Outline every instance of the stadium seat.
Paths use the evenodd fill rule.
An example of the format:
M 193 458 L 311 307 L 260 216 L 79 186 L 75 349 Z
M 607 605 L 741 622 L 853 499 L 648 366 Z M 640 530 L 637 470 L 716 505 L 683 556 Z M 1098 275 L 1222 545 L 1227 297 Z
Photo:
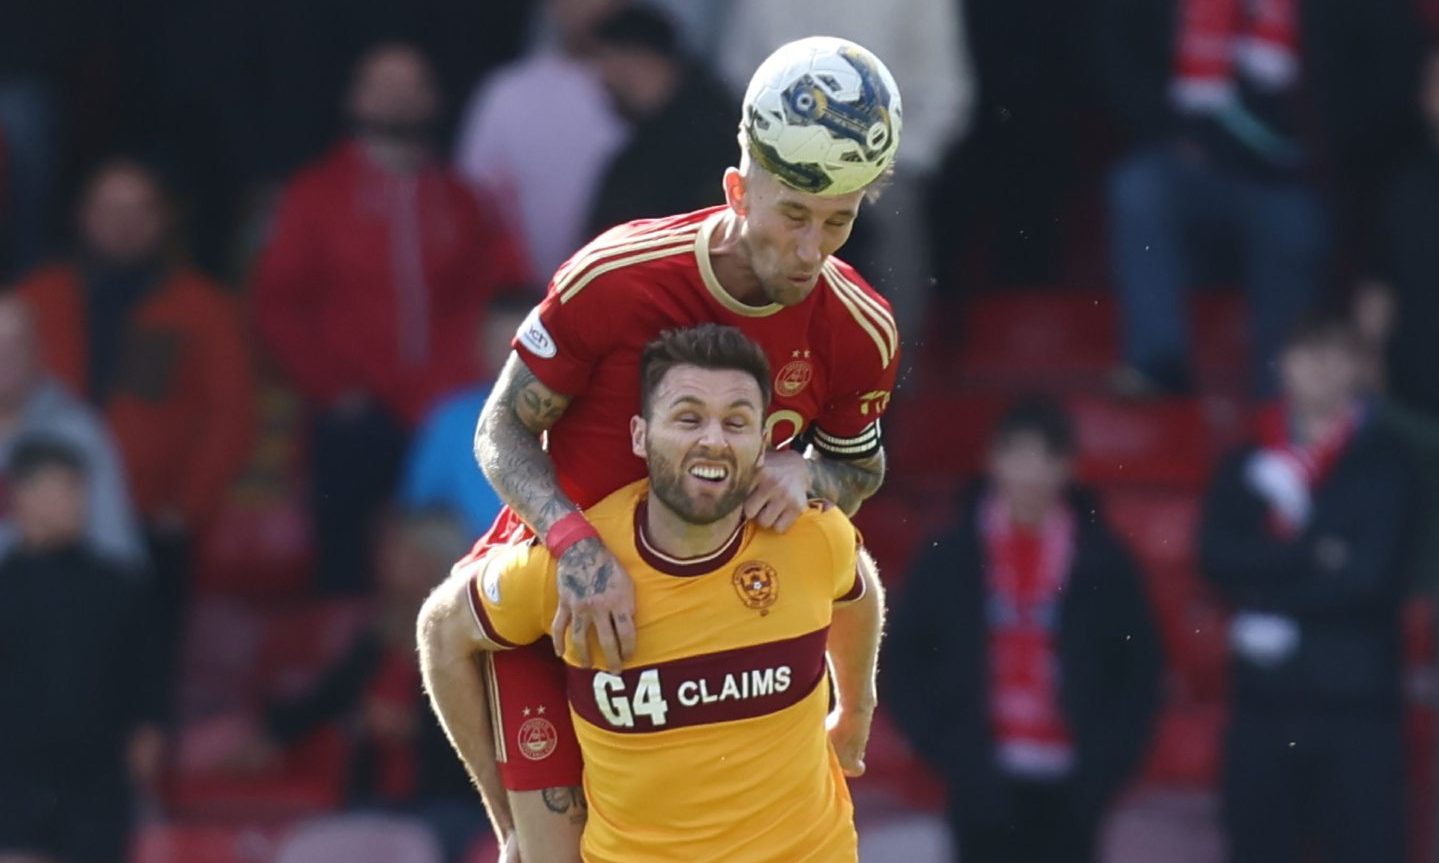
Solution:
M 906 489 L 901 481 L 888 485 L 862 506 L 854 521 L 863 536 L 866 547 L 875 558 L 886 586 L 892 589 L 901 583 L 909 566 L 922 545 L 943 528 L 951 516 L 953 493 L 938 497 Z
M 184 651 L 180 667 L 179 712 L 184 717 L 213 715 L 243 708 L 254 700 L 257 680 L 255 676 L 262 640 L 262 622 L 250 604 L 229 596 L 199 595 L 191 604 L 185 620 Z
M 268 610 L 261 616 L 262 638 L 257 669 L 262 690 L 266 696 L 286 696 L 304 690 L 326 666 L 340 658 L 350 648 L 365 621 L 366 609 L 364 601 L 344 599 L 310 601 Z
M 1195 372 L 1201 389 L 1231 392 L 1247 392 L 1252 378 L 1251 361 L 1251 340 L 1247 307 L 1243 296 L 1235 290 L 1203 290 L 1196 293 L 1191 306 Z
M 1101 382 L 1118 361 L 1116 311 L 1112 297 L 1106 294 L 1036 291 L 1017 291 L 977 298 L 968 308 L 963 329 L 963 350 L 959 377 L 965 385 L 1053 389 L 1076 385 L 1089 386 Z
M 437 839 L 423 823 L 407 818 L 373 815 L 348 815 L 322 819 L 302 825 L 284 841 L 274 859 L 274 863 L 432 863 L 443 863 L 443 855 Z
M 132 856 L 132 863 L 268 863 L 272 862 L 277 841 L 286 829 L 283 825 L 247 825 L 174 822 L 146 825 L 138 831 Z
M 164 786 L 164 798 L 170 811 L 195 819 L 261 819 L 289 818 L 318 814 L 335 809 L 343 802 L 349 749 L 344 737 L 337 729 L 322 729 L 288 751 L 282 766 L 278 771 L 257 776 L 237 776 L 215 767 L 191 772 L 181 771 L 168 778 Z
M 1102 495 L 1103 511 L 1111 527 L 1144 567 L 1151 569 L 1191 566 L 1195 563 L 1195 534 L 1200 507 L 1199 496 L 1191 491 L 1161 488 L 1120 486 L 1106 489 Z
M 307 518 L 301 500 L 279 497 L 270 500 L 260 501 L 228 500 L 200 543 L 196 558 L 196 580 L 200 590 L 260 598 L 279 598 L 302 594 L 309 583 L 312 549 Z
M 907 396 L 895 402 L 884 422 L 885 449 L 891 478 L 908 480 L 943 479 L 957 483 L 975 472 L 982 463 L 989 434 L 994 423 L 1013 400 L 1009 394 L 924 392 Z
M 1078 469 L 1081 477 L 1092 484 L 1152 484 L 1199 488 L 1207 481 L 1214 459 L 1210 419 L 1201 403 L 1195 400 L 1171 399 L 1146 403 L 1137 403 L 1095 396 L 1072 396 L 1065 401 L 1075 426 L 1080 452 Z

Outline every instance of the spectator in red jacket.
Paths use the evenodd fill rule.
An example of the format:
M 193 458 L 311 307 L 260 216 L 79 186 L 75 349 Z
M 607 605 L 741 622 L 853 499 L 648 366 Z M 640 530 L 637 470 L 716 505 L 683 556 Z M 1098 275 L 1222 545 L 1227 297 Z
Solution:
M 165 189 L 154 173 L 138 163 L 119 159 L 102 166 L 88 182 L 79 211 L 79 251 L 73 261 L 36 270 L 17 289 L 33 311 L 43 365 L 71 389 L 82 394 L 103 411 L 118 442 L 135 504 L 143 519 L 160 599 L 161 645 L 173 652 L 193 540 L 220 507 L 229 485 L 247 465 L 256 431 L 254 369 L 240 309 L 218 284 L 171 259 L 176 235 Z
M 415 48 L 386 44 L 369 52 L 359 63 L 348 105 L 355 134 L 289 182 L 273 234 L 261 261 L 257 285 L 257 314 L 261 331 L 284 371 L 318 411 L 312 437 L 313 480 L 321 586 L 340 591 L 362 588 L 368 580 L 368 550 L 354 540 L 367 534 L 377 506 L 389 496 L 410 428 L 436 397 L 470 382 L 473 335 L 488 296 L 526 280 L 520 254 L 495 215 L 435 157 L 432 139 L 439 106 L 432 66 Z

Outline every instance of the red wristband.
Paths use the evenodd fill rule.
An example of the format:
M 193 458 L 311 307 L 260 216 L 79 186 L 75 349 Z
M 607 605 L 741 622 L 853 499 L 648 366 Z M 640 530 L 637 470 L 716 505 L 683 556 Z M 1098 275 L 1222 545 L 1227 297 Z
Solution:
M 553 557 L 558 560 L 570 547 L 583 540 L 590 538 L 599 538 L 599 534 L 583 513 L 577 511 L 564 516 L 553 524 L 545 536 L 544 542 Z

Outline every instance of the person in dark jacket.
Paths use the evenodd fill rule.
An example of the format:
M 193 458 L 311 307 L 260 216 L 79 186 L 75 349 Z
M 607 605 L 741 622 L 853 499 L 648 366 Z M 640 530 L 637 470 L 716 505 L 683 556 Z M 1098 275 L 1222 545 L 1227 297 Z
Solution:
M 1272 362 L 1287 331 L 1325 289 L 1338 237 L 1368 224 L 1368 195 L 1405 141 L 1419 47 L 1412 3 L 1402 0 L 1268 0 L 1262 4 L 1229 0 L 1102 0 L 1097 28 L 1099 87 L 1119 124 L 1130 133 L 1130 149 L 1116 164 L 1109 186 L 1114 274 L 1122 303 L 1126 369 L 1115 381 L 1128 391 L 1181 390 L 1190 386 L 1189 344 L 1184 288 L 1229 273 L 1200 272 L 1197 265 L 1211 259 L 1233 260 L 1253 311 L 1255 387 L 1263 396 L 1274 393 Z M 1343 213 L 1353 222 L 1342 231 L 1334 224 Z
M 707 69 L 685 56 L 675 25 L 660 11 L 642 5 L 626 6 L 600 22 L 594 34 L 597 49 L 594 63 L 617 112 L 630 126 L 628 140 L 610 160 L 594 200 L 587 233 L 596 234 L 633 219 L 658 217 L 724 203 L 723 189 L 715 181 L 733 161 L 735 122 L 739 102 Z
M 1048 402 L 1026 402 L 1010 410 L 993 433 L 986 480 L 968 492 L 958 523 L 927 548 L 908 575 L 890 627 L 883 672 L 884 698 L 906 736 L 947 783 L 949 819 L 960 858 L 967 863 L 1053 863 L 1095 860 L 1097 834 L 1106 809 L 1135 770 L 1146 749 L 1159 704 L 1162 660 L 1159 640 L 1132 557 L 1096 515 L 1092 497 L 1071 485 L 1072 433 L 1063 411 Z
M 0 564 L 0 756 L 0 860 L 111 863 L 125 859 L 135 786 L 152 782 L 159 768 L 163 739 L 160 729 L 164 700 L 158 685 L 163 679 L 150 635 L 149 588 L 145 574 L 98 552 L 85 535 L 87 498 L 86 464 L 78 450 L 56 438 L 31 437 L 15 445 L 8 464 L 9 494 L 20 539 Z
M 1283 401 L 1260 416 L 1258 442 L 1240 449 L 1222 464 L 1205 501 L 1200 538 L 1202 572 L 1235 607 L 1229 637 L 1232 656 L 1232 709 L 1223 779 L 1224 814 L 1234 863 L 1306 861 L 1306 841 L 1318 841 L 1328 861 L 1378 863 L 1404 860 L 1405 833 L 1404 762 L 1401 728 L 1401 613 L 1408 550 L 1421 508 L 1420 487 L 1404 445 L 1359 397 L 1363 357 L 1346 317 L 1319 314 L 1300 323 L 1281 355 Z

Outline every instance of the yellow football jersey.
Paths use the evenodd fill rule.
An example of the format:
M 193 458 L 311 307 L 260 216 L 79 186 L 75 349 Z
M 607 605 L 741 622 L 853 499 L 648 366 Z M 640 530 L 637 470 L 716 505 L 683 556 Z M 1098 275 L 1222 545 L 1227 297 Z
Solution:
M 839 509 L 813 506 L 783 535 L 744 523 L 720 551 L 701 559 L 678 560 L 661 554 L 644 533 L 647 481 L 622 488 L 586 513 L 604 541 L 636 583 L 637 652 L 619 675 L 577 667 L 572 653 L 566 656 L 570 708 L 585 761 L 584 785 L 590 808 L 581 854 L 588 863 L 786 863 L 850 861 L 858 859 L 852 802 L 824 726 L 830 700 L 825 647 L 834 603 L 858 598 L 864 583 L 856 575 L 857 532 Z M 554 560 L 541 545 L 505 547 L 475 562 L 471 598 L 476 620 L 488 639 L 503 646 L 525 645 L 546 636 L 557 605 Z

